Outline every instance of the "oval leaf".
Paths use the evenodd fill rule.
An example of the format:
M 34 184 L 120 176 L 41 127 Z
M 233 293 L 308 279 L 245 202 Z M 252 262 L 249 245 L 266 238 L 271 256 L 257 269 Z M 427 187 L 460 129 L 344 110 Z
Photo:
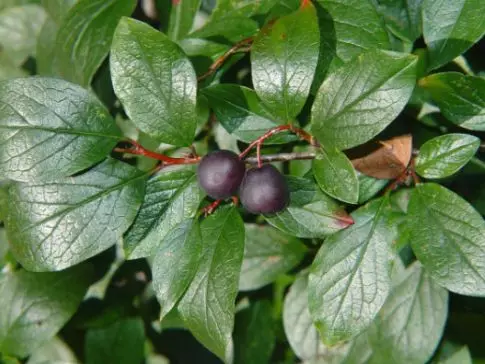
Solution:
M 423 0 L 377 0 L 377 8 L 379 12 L 385 20 L 387 26 L 391 31 L 394 34 L 400 38 L 413 42 L 422 35 L 422 27 L 421 12 Z
M 418 262 L 407 269 L 405 275 L 393 289 L 379 313 L 369 332 L 370 341 L 373 349 L 373 361 L 378 362 L 391 362 L 395 364 L 420 364 L 428 362 L 439 343 L 443 332 L 447 316 L 448 306 L 448 292 L 434 281 Z
M 423 1 L 422 15 L 424 39 L 428 47 L 429 53 L 429 69 L 434 69 L 451 61 L 469 48 L 485 34 L 485 23 L 483 20 L 483 14 L 485 11 L 485 2 L 478 0 L 427 0 Z
M 313 162 L 313 174 L 320 188 L 326 193 L 332 197 L 344 202 L 352 204 L 357 203 L 359 195 L 359 183 L 356 172 L 350 161 L 345 154 L 334 148 L 326 148 L 319 151 Z
M 137 127 L 159 141 L 174 145 L 183 146 L 189 145 L 193 140 L 196 127 L 196 100 L 197 82 L 195 72 L 190 62 L 181 49 L 163 34 L 148 25 L 133 19 L 123 18 L 117 27 L 113 41 L 110 63 L 113 85 L 116 94 L 123 104 L 128 115 Z
M 0 316 L 0 352 L 21 357 L 25 357 L 53 337 L 63 327 L 76 311 L 84 296 L 92 280 L 92 270 L 87 266 L 83 265 L 61 272 L 33 273 L 22 270 L 12 273 L 5 273 L 0 276 L 0 302 L 2 309 Z
M 385 197 L 371 202 L 353 213 L 355 224 L 348 228 L 327 238 L 318 253 L 312 265 L 309 280 L 309 309 L 324 343 L 331 345 L 347 340 L 357 335 L 369 326 L 384 303 L 391 286 L 390 273 L 392 265 L 392 251 L 391 246 L 394 235 L 391 227 L 385 222 L 384 215 L 388 209 L 388 202 Z
M 133 224 L 126 233 L 124 237 L 124 249 L 127 256 L 131 259 L 136 259 L 155 255 L 158 251 L 169 233 L 185 220 L 193 218 L 196 214 L 201 201 L 204 195 L 198 185 L 194 167 L 179 167 L 165 168 L 157 175 L 151 178 L 147 183 L 145 198 L 138 214 Z
M 274 215 L 265 216 L 266 220 L 272 225 L 282 231 L 290 235 L 302 238 L 321 238 L 347 227 L 353 223 L 352 218 L 332 199 L 320 191 L 313 181 L 303 178 L 292 177 L 288 176 L 287 178 L 290 191 L 290 205 L 284 210 Z
M 419 154 L 416 159 L 416 172 L 426 178 L 444 178 L 453 175 L 465 165 L 474 156 L 480 145 L 480 139 L 474 136 L 465 134 L 447 134 L 432 139 L 423 144 L 420 149 Z
M 214 214 L 203 220 L 200 226 L 202 241 L 204 247 L 196 275 L 178 305 L 180 315 L 185 325 L 199 341 L 224 361 L 230 356 L 231 336 L 234 325 L 235 301 L 237 295 L 239 276 L 244 250 L 244 224 L 236 209 L 232 206 L 220 209 Z
M 27 78 L 0 82 L 0 176 L 21 181 L 44 180 L 67 176 L 80 171 L 105 158 L 120 138 L 120 133 L 114 121 L 104 107 L 96 98 L 80 87 L 62 80 L 43 78 Z
M 485 296 L 485 222 L 479 213 L 463 199 L 451 191 L 437 184 L 431 183 L 425 183 L 417 186 L 413 192 L 408 206 L 407 229 L 414 253 L 436 282 L 453 292 L 465 295 L 478 296 Z
M 123 16 L 129 16 L 135 8 L 136 1 L 132 0 L 79 0 L 68 12 L 59 27 L 55 57 L 59 67 L 62 77 L 84 86 L 88 86 L 100 65 L 108 54 L 112 40 L 117 24 Z
M 415 76 L 416 58 L 412 55 L 383 51 L 373 51 L 362 55 L 339 68 L 327 78 L 318 91 L 312 110 L 312 131 L 315 137 L 326 146 L 332 145 L 340 149 L 347 149 L 361 144 L 371 139 L 389 125 L 405 106 L 411 95 L 415 85 Z
M 33 182 L 13 184 L 9 189 L 9 202 L 16 209 L 9 209 L 6 223 L 11 249 L 15 257 L 25 268 L 33 271 L 60 270 L 76 264 L 89 258 L 117 243 L 123 233 L 133 221 L 143 198 L 146 175 L 136 169 L 116 160 L 109 159 L 91 170 L 79 176 L 46 183 Z
M 278 276 L 287 272 L 296 266 L 303 258 L 306 249 L 300 240 L 285 234 L 267 225 L 245 224 L 245 229 L 246 233 L 244 258 L 243 260 L 239 284 L 239 290 L 245 291 L 258 289 L 276 280 Z
M 481 77 L 470 76 L 454 72 L 448 72 L 446 73 L 439 73 L 428 76 L 419 81 L 419 85 L 428 91 L 443 115 L 448 119 L 459 126 L 470 130 L 485 131 L 485 79 Z
M 292 120 L 299 114 L 305 103 L 309 93 L 318 60 L 319 48 L 319 32 L 315 7 L 308 1 L 295 13 L 281 18 L 261 31 L 251 48 L 251 57 L 252 79 L 255 90 L 261 99 L 271 111 L 286 121 Z

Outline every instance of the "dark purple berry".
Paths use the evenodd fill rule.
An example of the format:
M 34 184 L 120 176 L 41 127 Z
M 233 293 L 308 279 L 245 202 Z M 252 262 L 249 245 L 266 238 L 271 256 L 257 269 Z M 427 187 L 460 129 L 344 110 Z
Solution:
M 289 201 L 289 189 L 285 178 L 273 165 L 265 165 L 260 168 L 253 168 L 246 173 L 240 188 L 240 196 L 242 205 L 250 212 L 257 214 L 260 213 L 275 213 L 284 209 L 287 205 Z
M 228 150 L 221 150 L 212 152 L 203 157 L 198 167 L 197 174 L 199 183 L 203 190 L 211 197 L 215 199 L 224 199 L 232 196 L 237 192 L 245 173 L 245 166 L 244 162 L 240 160 L 238 155 Z

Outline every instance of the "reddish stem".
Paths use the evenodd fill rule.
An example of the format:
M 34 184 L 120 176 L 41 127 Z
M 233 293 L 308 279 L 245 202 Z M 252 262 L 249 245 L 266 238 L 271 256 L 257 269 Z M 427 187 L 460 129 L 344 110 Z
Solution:
M 222 202 L 224 200 L 220 199 L 217 199 L 219 200 L 216 200 L 210 204 L 206 206 L 202 209 L 202 212 L 204 215 L 206 217 L 214 212 L 217 208 Z

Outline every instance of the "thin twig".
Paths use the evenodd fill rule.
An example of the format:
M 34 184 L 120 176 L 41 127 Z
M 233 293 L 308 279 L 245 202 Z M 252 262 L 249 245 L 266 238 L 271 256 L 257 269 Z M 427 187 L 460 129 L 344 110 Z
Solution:
M 265 163 L 278 162 L 284 162 L 294 160 L 311 160 L 316 158 L 316 152 L 297 152 L 293 153 L 281 153 L 275 154 L 261 155 L 261 162 Z M 258 157 L 248 157 L 243 160 L 248 164 L 257 165 L 258 163 Z

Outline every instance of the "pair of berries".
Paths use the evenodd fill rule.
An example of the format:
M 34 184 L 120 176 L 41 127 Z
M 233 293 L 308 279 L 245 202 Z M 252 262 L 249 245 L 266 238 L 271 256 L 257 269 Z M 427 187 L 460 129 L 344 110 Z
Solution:
M 281 173 L 272 165 L 265 165 L 259 168 L 253 168 L 247 171 L 244 163 L 237 154 L 227 150 L 220 150 L 208 154 L 202 158 L 197 170 L 198 180 L 200 185 L 209 196 L 215 199 L 223 199 L 228 198 L 234 195 L 239 191 L 241 202 L 245 209 L 252 213 L 275 213 L 284 209 L 289 201 L 289 190 L 285 179 Z

